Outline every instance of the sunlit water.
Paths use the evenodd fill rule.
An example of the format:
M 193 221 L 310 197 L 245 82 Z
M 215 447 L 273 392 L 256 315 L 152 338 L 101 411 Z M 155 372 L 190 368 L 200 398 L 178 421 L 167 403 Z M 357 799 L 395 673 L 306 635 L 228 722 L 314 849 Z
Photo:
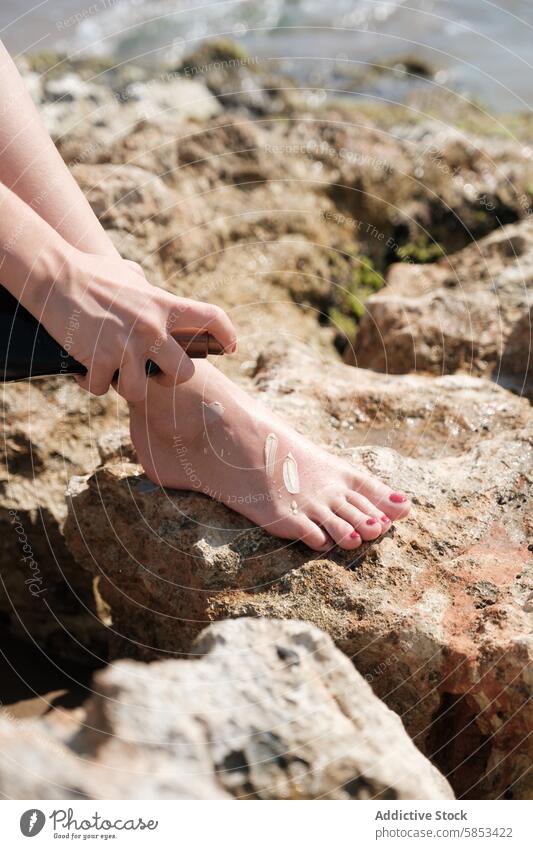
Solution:
M 440 71 L 439 81 L 502 111 L 529 109 L 532 103 L 533 59 L 533 0 L 329 0 L 268 0 L 259 3 L 248 0 L 220 0 L 210 3 L 199 0 L 45 0 L 37 3 L 28 0 L 0 0 L 0 34 L 12 52 L 55 46 L 72 53 L 112 55 L 118 59 L 133 58 L 156 62 L 174 62 L 207 37 L 226 36 L 238 41 L 254 56 L 282 58 L 287 69 L 306 82 L 335 86 L 334 63 L 358 66 L 408 53 L 424 58 Z M 404 91 L 399 85 L 390 96 L 402 98 Z

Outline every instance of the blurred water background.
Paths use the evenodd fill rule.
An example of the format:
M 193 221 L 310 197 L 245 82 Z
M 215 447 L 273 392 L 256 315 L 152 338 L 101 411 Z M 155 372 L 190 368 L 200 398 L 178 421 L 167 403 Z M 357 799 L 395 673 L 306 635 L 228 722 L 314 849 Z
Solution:
M 349 96 L 378 96 L 401 101 L 413 86 L 429 85 L 429 78 L 478 100 L 494 110 L 506 112 L 529 109 L 532 103 L 533 57 L 533 0 L 328 0 L 215 0 L 152 0 L 0 0 L 0 36 L 12 53 L 58 48 L 75 55 L 95 54 L 156 64 L 177 62 L 206 38 L 227 37 L 239 42 L 252 56 L 280 59 L 284 69 L 302 82 L 332 90 L 337 87 L 350 92 Z M 400 75 L 373 75 L 365 81 L 360 73 L 368 68 L 368 63 L 387 63 L 405 55 L 427 63 L 429 74 Z M 352 71 L 353 85 L 345 86 Z

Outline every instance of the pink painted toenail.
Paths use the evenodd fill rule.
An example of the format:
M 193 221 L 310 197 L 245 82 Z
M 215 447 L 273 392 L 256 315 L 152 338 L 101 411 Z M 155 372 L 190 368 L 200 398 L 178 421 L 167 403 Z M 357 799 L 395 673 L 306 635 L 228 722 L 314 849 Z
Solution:
M 375 518 L 369 518 L 368 520 L 367 518 L 366 524 L 370 526 L 375 524 L 377 523 L 377 519 Z
M 407 502 L 407 496 L 397 492 L 394 492 L 389 496 L 389 500 L 394 503 L 399 504 Z
M 391 522 L 390 518 L 385 515 L 380 516 L 380 520 L 381 522 L 386 524 Z
M 360 534 L 354 530 L 350 535 L 351 538 L 354 539 L 359 538 L 360 536 Z

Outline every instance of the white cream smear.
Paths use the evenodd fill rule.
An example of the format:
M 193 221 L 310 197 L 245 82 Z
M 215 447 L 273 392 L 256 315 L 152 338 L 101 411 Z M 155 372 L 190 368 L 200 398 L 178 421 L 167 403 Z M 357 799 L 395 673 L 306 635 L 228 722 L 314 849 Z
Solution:
M 269 433 L 265 439 L 264 452 L 265 466 L 267 477 L 274 477 L 276 456 L 277 452 L 278 440 L 277 436 L 273 433 Z
M 291 512 L 292 514 L 296 514 L 298 511 L 298 506 L 296 501 L 292 499 L 291 504 Z
M 296 460 L 290 452 L 283 462 L 283 478 L 286 489 L 292 494 L 298 494 L 300 491 L 300 487 L 298 469 Z
M 225 409 L 222 404 L 218 401 L 214 401 L 208 404 L 202 401 L 202 407 L 204 416 L 206 423 L 212 423 L 222 418 L 225 411 Z

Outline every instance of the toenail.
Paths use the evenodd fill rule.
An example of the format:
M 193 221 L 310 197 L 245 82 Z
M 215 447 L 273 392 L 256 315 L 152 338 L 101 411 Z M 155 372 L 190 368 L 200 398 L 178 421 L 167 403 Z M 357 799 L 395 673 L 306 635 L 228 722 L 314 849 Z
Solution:
M 403 495 L 402 493 L 394 492 L 389 496 L 389 500 L 394 503 L 398 504 L 407 502 L 407 496 Z
M 377 523 L 377 519 L 375 518 L 370 518 L 366 520 L 366 524 L 370 526 L 375 524 Z
M 389 517 L 383 514 L 380 518 L 380 521 L 383 523 L 390 523 L 391 521 Z
M 355 539 L 360 537 L 360 534 L 356 531 L 354 530 L 350 535 L 351 538 L 354 539 Z

